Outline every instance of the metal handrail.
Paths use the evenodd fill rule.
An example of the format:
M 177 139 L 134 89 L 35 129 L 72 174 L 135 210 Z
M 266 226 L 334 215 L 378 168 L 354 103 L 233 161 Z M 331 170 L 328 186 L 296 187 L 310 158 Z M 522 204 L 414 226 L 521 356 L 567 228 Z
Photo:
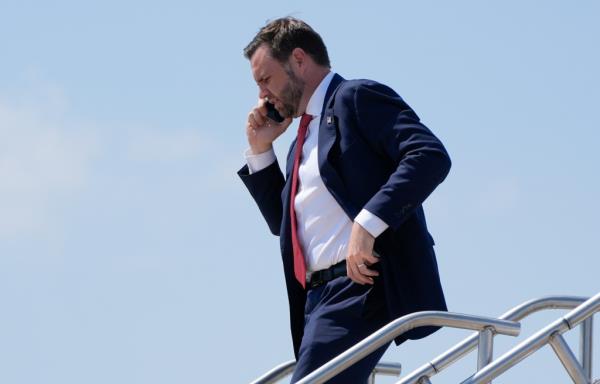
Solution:
M 251 384 L 272 384 L 282 379 L 292 373 L 296 365 L 296 360 L 290 360 L 275 367 L 250 383 Z M 377 364 L 369 378 L 369 384 L 374 383 L 375 375 L 381 374 L 379 375 L 399 376 L 401 373 L 401 364 L 399 363 L 381 362 Z
M 550 344 L 575 384 L 591 384 L 591 366 L 589 372 L 585 371 L 583 367 L 577 360 L 561 335 L 584 321 L 589 321 L 587 326 L 591 329 L 591 320 L 593 315 L 600 310 L 600 292 L 562 317 L 553 322 L 525 340 L 473 375 L 460 384 L 476 384 L 487 383 L 547 344 Z
M 392 376 L 400 376 L 401 372 L 401 363 L 393 363 L 379 362 L 376 366 L 369 377 L 368 384 L 375 384 L 375 378 L 377 374 Z
M 251 384 L 267 384 L 274 383 L 279 380 L 292 373 L 294 369 L 296 364 L 296 360 L 290 360 L 275 367 L 250 383 Z
M 443 370 L 473 350 L 479 343 L 480 351 L 478 369 L 490 363 L 492 354 L 490 337 L 493 332 L 484 329 L 475 333 L 426 364 L 420 367 L 395 384 L 421 384 L 430 383 L 429 378 Z M 548 296 L 541 298 L 530 300 L 519 305 L 502 314 L 499 319 L 504 320 L 519 321 L 534 313 L 548 309 L 574 309 L 586 301 L 586 297 L 570 296 Z M 581 319 L 576 318 L 571 321 L 577 324 L 582 321 L 581 331 L 580 358 L 582 371 L 587 380 L 591 383 L 592 366 L 592 313 L 589 317 Z M 273 383 L 290 374 L 295 366 L 296 361 L 292 360 L 279 365 L 255 380 L 250 384 L 264 384 Z M 368 383 L 372 383 L 376 373 L 395 375 L 400 375 L 400 364 L 394 363 L 379 363 L 374 370 Z M 557 355 L 563 351 L 563 359 L 569 359 L 569 351 L 564 349 L 565 345 L 561 348 L 562 340 L 554 338 L 554 345 L 558 345 Z M 347 367 L 337 370 L 333 375 L 338 373 Z M 480 353 L 487 348 L 487 353 Z M 486 382 L 486 378 L 480 382 Z M 308 375 L 306 379 L 311 379 Z
M 397 384 L 416 384 L 425 378 L 429 378 L 437 374 L 472 351 L 478 346 L 479 333 L 475 333 L 429 362 L 418 368 L 396 383 Z M 583 297 L 569 296 L 550 296 L 541 298 L 529 300 L 511 309 L 498 318 L 506 320 L 519 321 L 536 312 L 548 309 L 572 309 L 583 303 L 587 298 Z M 586 345 L 586 349 L 582 348 L 581 357 L 584 362 L 585 367 L 591 367 L 591 348 L 587 342 L 581 345 Z M 582 327 L 582 340 L 588 340 L 587 334 L 592 330 L 586 330 Z
M 467 329 L 516 336 L 520 333 L 520 324 L 516 322 L 487 317 L 436 311 L 424 311 L 410 314 L 402 317 L 391 322 L 341 354 L 300 380 L 297 384 L 320 383 L 324 382 L 397 337 L 412 329 L 425 326 L 437 326 Z

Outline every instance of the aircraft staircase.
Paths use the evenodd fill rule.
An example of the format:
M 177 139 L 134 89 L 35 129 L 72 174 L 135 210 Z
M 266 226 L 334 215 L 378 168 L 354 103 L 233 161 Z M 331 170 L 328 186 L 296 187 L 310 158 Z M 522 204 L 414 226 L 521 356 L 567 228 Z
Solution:
M 400 335 L 412 329 L 424 326 L 434 326 L 464 329 L 478 331 L 399 380 L 395 384 L 432 384 L 431 378 L 477 348 L 477 371 L 462 381 L 461 384 L 487 384 L 549 343 L 574 384 L 600 384 L 600 380 L 592 380 L 593 315 L 600 310 L 600 293 L 590 298 L 567 296 L 549 296 L 524 302 L 496 318 L 448 312 L 432 311 L 416 312 L 394 320 L 302 379 L 298 384 L 318 384 L 326 381 Z M 521 328 L 521 320 L 534 313 L 550 309 L 569 309 L 568 313 L 552 322 L 521 342 L 497 358 L 493 359 L 493 344 L 495 335 L 518 336 Z M 250 384 L 266 384 L 275 383 L 290 374 L 294 368 L 296 362 L 292 360 L 279 365 L 255 380 Z M 377 374 L 400 376 L 402 367 L 396 363 L 379 363 L 370 376 L 369 383 L 374 383 Z M 562 335 L 578 326 L 580 327 L 579 359 L 566 342 Z

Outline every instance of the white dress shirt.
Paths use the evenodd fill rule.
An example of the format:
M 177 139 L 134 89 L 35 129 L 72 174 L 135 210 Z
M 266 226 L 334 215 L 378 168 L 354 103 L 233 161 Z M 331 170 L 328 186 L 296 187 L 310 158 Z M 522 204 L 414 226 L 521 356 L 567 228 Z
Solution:
M 353 222 L 342 209 L 324 184 L 321 178 L 318 165 L 318 137 L 320 117 L 327 89 L 334 75 L 333 71 L 329 72 L 323 79 L 310 98 L 306 110 L 313 118 L 308 127 L 299 167 L 299 185 L 295 200 L 295 209 L 297 220 L 297 228 L 299 240 L 302 247 L 308 273 L 324 269 L 345 259 Z M 375 237 L 379 236 L 389 225 L 373 214 L 364 209 L 353 219 Z M 272 164 L 276 158 L 273 149 L 260 154 L 254 154 L 248 149 L 245 154 L 246 159 L 250 173 L 255 173 Z

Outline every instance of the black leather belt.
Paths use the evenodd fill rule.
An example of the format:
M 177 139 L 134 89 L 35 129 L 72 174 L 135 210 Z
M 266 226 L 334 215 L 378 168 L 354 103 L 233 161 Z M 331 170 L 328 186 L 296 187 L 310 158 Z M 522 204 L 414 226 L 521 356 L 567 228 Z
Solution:
M 346 266 L 346 262 L 345 260 L 332 266 L 327 269 L 316 271 L 312 273 L 310 279 L 307 279 L 307 288 L 314 288 L 322 285 L 338 277 L 345 276 L 347 275 Z

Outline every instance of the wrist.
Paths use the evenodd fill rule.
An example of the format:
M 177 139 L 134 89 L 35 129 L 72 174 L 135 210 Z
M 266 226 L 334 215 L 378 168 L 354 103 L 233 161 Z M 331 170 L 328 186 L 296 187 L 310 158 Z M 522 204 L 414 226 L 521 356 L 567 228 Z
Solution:
M 365 209 L 364 209 L 355 217 L 354 222 L 358 224 L 369 233 L 376 238 L 382 233 L 389 227 L 385 222 L 375 215 Z
M 375 240 L 375 237 L 359 223 L 358 222 L 354 222 L 353 227 L 353 231 L 354 233 L 357 238 L 361 239 L 361 242 L 370 244 L 374 244 Z
M 258 155 L 269 151 L 273 149 L 272 143 L 270 143 L 266 145 L 250 145 L 250 151 L 252 155 Z

